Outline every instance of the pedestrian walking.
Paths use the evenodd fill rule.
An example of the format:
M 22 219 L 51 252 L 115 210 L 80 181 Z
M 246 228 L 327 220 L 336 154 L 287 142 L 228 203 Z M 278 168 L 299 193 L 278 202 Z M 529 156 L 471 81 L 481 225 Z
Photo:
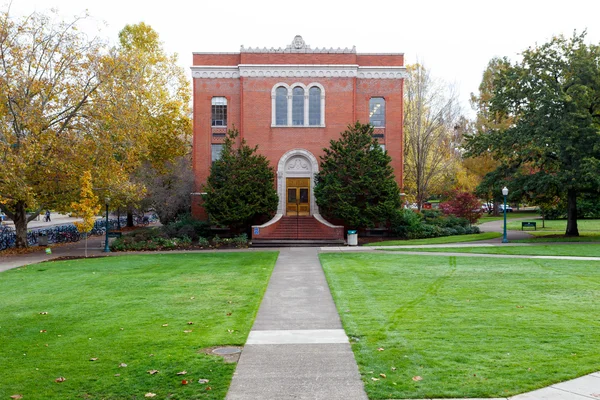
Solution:
M 49 210 L 47 210 L 45 214 L 45 222 L 50 222 L 51 220 L 51 214 Z

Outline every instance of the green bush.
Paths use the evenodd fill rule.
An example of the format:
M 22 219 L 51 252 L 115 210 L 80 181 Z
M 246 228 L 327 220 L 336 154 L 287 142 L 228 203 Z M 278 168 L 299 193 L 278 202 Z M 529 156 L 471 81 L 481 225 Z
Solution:
M 238 236 L 237 236 L 232 239 L 232 244 L 237 248 L 244 248 L 248 247 L 248 237 L 246 234 L 242 234 Z
M 453 215 L 445 215 L 441 212 L 437 210 L 424 210 L 421 214 L 408 209 L 397 210 L 391 221 L 391 233 L 393 236 L 407 239 L 415 239 L 430 238 L 475 233 L 479 233 L 479 227 L 471 227 L 467 219 L 457 217 Z
M 203 248 L 208 248 L 210 247 L 210 243 L 209 240 L 203 237 L 200 237 L 198 240 L 198 245 Z
M 195 219 L 189 214 L 185 214 L 180 216 L 178 220 L 162 227 L 162 230 L 168 238 L 181 238 L 185 236 L 189 237 L 193 241 L 197 240 L 201 237 L 206 237 L 210 235 L 210 224 L 206 221 L 202 221 Z

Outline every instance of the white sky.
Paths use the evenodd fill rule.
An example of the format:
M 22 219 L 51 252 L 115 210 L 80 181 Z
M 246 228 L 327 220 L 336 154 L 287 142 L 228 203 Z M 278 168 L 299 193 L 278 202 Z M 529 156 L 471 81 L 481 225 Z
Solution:
M 144 21 L 158 32 L 168 53 L 179 53 L 180 63 L 190 77 L 192 52 L 239 52 L 241 44 L 247 47 L 284 47 L 292 42 L 294 36 L 300 34 L 311 48 L 329 47 L 342 48 L 356 46 L 358 53 L 391 52 L 405 54 L 405 64 L 420 62 L 431 70 L 432 75 L 456 86 L 465 114 L 472 115 L 468 101 L 471 92 L 476 92 L 487 63 L 493 56 L 506 56 L 515 61 L 522 50 L 537 43 L 544 43 L 554 35 L 563 34 L 570 36 L 575 29 L 579 32 L 588 29 L 587 42 L 600 43 L 600 0 L 572 0 L 568 1 L 546 0 L 444 0 L 412 1 L 398 0 L 360 1 L 304 0 L 300 1 L 270 0 L 196 0 L 192 1 L 174 0 L 167 1 L 145 0 L 13 0 L 11 10 L 13 16 L 55 8 L 68 18 L 88 11 L 96 25 L 102 28 L 100 35 L 116 43 L 118 31 L 125 25 Z

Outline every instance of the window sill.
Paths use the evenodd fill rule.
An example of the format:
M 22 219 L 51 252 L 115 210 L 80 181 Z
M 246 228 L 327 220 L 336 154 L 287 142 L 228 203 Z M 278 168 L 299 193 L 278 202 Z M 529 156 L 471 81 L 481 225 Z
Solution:
M 322 128 L 326 127 L 326 125 L 271 125 L 271 128 Z

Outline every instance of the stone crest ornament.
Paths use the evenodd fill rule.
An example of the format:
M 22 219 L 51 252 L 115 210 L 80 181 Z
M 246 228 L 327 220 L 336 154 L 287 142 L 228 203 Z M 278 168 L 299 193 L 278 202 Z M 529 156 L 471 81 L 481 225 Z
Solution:
M 309 170 L 309 166 L 308 162 L 304 159 L 300 157 L 297 157 L 292 159 L 288 162 L 287 169 L 289 170 L 296 171 L 300 171 L 302 170 L 307 171 Z
M 305 43 L 303 39 L 300 35 L 296 35 L 293 40 L 292 45 L 295 49 L 301 49 L 305 47 Z

